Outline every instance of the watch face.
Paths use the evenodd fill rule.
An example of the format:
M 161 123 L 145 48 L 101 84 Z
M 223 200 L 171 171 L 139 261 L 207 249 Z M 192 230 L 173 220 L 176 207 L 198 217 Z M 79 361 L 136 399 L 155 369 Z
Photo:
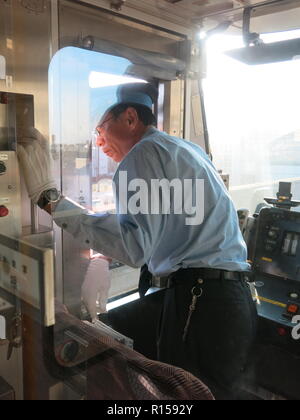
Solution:
M 56 202 L 60 198 L 60 194 L 58 190 L 54 188 L 46 191 L 45 194 L 46 199 L 51 202 Z

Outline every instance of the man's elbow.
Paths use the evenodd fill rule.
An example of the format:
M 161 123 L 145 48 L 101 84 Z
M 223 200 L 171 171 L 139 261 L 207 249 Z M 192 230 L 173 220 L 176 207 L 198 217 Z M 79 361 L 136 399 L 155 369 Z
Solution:
M 140 268 L 146 263 L 144 255 L 136 256 L 138 255 L 129 255 L 129 261 L 128 265 L 133 268 L 139 269 Z
M 147 257 L 145 251 L 142 246 L 138 245 L 132 246 L 132 243 L 131 246 L 126 247 L 127 249 L 128 261 L 129 259 L 128 265 L 133 268 L 141 268 L 146 263 L 147 259 Z

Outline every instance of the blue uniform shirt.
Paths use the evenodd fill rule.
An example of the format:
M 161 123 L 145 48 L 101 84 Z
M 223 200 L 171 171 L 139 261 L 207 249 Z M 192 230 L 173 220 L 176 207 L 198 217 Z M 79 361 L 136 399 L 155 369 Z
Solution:
M 247 261 L 247 249 L 239 228 L 237 212 L 221 178 L 214 166 L 205 153 L 199 146 L 159 131 L 151 127 L 142 139 L 128 154 L 120 164 L 114 178 L 116 190 L 117 213 L 93 214 L 67 199 L 62 199 L 55 209 L 54 218 L 57 224 L 67 230 L 76 238 L 87 243 L 89 247 L 133 267 L 140 267 L 146 263 L 152 275 L 163 276 L 182 268 L 200 267 L 222 269 L 230 271 L 248 271 L 250 267 Z M 182 194 L 185 194 L 184 181 L 193 183 L 192 194 L 194 204 L 197 191 L 195 181 L 196 179 L 202 187 L 201 204 L 197 209 L 199 224 L 190 213 L 180 212 L 179 197 L 173 188 L 169 188 L 171 204 L 171 210 L 158 213 L 151 188 L 153 180 L 177 181 L 181 180 L 183 187 Z M 124 180 L 126 174 L 127 185 L 135 186 L 148 185 L 148 192 L 140 199 L 139 188 L 128 192 L 127 198 L 119 194 Z M 132 211 L 132 202 L 140 211 Z

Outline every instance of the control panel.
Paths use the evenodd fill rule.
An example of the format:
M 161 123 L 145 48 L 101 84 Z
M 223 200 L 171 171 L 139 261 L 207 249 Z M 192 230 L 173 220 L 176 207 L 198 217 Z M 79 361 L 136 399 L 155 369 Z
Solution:
M 17 140 L 22 134 L 23 128 L 34 126 L 34 113 L 33 96 L 29 95 L 10 93 L 0 91 L 0 232 L 15 238 L 20 237 L 21 233 L 21 191 L 18 161 L 16 152 L 17 148 Z
M 277 208 L 266 208 L 261 211 L 258 220 L 256 246 L 254 260 L 254 268 L 256 272 L 267 274 L 290 280 L 300 281 L 300 213 Z
M 300 351 L 300 341 L 295 333 L 300 312 L 300 213 L 291 209 L 298 207 L 300 203 L 292 200 L 291 183 L 280 183 L 277 198 L 264 198 L 270 207 L 265 207 L 251 218 L 251 222 L 244 235 L 248 245 L 249 257 L 253 264 L 253 278 L 254 282 L 251 286 L 253 297 L 255 301 L 259 318 L 257 335 L 254 352 L 253 365 L 255 381 L 254 388 L 260 387 L 285 398 L 292 399 L 299 399 Z
M 0 232 L 14 237 L 19 237 L 21 234 L 21 192 L 19 170 L 18 162 L 16 152 L 12 151 L 0 151 Z
M 278 336 L 287 337 L 293 343 L 291 332 L 294 326 L 294 317 L 300 315 L 300 212 L 289 210 L 300 205 L 298 201 L 292 201 L 291 183 L 280 183 L 277 199 L 264 199 L 275 207 L 263 208 L 255 218 L 255 232 L 252 232 L 251 253 L 251 259 L 253 263 L 255 297 L 259 316 L 272 323 L 277 332 Z
M 49 248 L 41 248 L 26 241 L 22 241 L 0 234 L 0 296 L 4 296 L 7 301 L 14 303 L 16 297 L 23 301 L 23 311 L 28 310 L 31 316 L 33 316 L 46 327 L 54 325 L 55 321 L 54 308 L 54 277 L 53 250 Z
M 265 275 L 256 275 L 255 283 L 257 307 L 259 315 L 276 323 L 282 327 L 290 329 L 294 327 L 293 320 L 295 316 L 300 315 L 300 283 L 282 279 L 278 277 L 273 277 Z

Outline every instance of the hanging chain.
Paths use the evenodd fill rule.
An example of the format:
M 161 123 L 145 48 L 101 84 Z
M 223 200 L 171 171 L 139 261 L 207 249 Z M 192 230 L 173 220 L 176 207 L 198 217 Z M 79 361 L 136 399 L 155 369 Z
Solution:
M 193 297 L 192 296 L 192 301 L 189 310 L 188 318 L 184 329 L 183 338 L 183 342 L 186 342 L 187 337 L 192 317 L 196 309 L 198 300 L 203 294 L 203 289 L 200 287 L 199 289 L 199 285 L 203 285 L 204 281 L 202 279 L 198 279 L 198 284 L 194 287 L 192 288 L 191 293 Z

